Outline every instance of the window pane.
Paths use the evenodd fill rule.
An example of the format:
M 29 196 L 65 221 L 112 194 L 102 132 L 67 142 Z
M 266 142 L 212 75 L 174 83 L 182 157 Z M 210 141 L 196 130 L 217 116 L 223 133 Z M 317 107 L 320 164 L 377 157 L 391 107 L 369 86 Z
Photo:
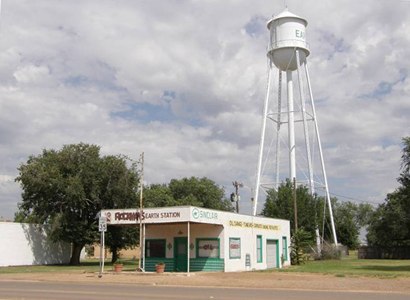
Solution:
M 198 240 L 198 257 L 211 258 L 219 258 L 219 240 L 207 239 L 200 239 L 202 240 Z
M 262 262 L 262 236 L 257 236 L 257 241 L 256 239 L 257 247 L 257 262 Z
M 146 257 L 165 258 L 165 240 L 147 240 L 146 243 Z
M 284 258 L 285 261 L 287 261 L 287 239 L 286 237 L 282 237 L 282 254 Z
M 241 258 L 241 249 L 240 238 L 230 238 L 229 243 L 230 258 Z

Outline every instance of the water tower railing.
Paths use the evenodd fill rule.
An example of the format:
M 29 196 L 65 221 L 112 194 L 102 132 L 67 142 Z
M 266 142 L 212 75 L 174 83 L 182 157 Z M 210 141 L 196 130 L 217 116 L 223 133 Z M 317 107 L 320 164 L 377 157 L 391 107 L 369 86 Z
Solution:
M 309 45 L 310 44 L 305 41 L 304 41 L 297 39 L 285 39 L 287 40 L 283 40 L 272 42 L 271 44 L 271 48 L 268 50 L 271 50 L 286 47 L 298 47 L 303 48 L 308 50 L 310 49 Z

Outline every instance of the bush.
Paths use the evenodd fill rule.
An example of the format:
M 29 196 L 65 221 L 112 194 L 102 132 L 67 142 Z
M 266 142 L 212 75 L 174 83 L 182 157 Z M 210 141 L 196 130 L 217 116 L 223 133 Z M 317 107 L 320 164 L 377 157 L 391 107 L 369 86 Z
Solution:
M 316 260 L 323 260 L 340 259 L 344 255 L 348 255 L 348 250 L 346 246 L 340 245 L 336 245 L 325 242 L 322 246 L 321 253 L 315 253 L 314 258 Z
M 300 228 L 295 231 L 291 239 L 291 263 L 294 265 L 298 265 L 303 263 L 310 258 L 308 252 L 309 254 L 310 245 L 312 241 L 312 237 L 310 233 L 306 231 L 302 228 Z

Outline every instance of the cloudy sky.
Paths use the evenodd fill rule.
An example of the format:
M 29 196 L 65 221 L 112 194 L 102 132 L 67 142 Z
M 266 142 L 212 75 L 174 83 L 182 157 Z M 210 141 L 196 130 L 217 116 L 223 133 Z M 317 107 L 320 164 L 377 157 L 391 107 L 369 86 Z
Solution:
M 227 194 L 233 191 L 232 180 L 243 181 L 241 211 L 250 213 L 250 197 L 255 181 L 263 104 L 266 91 L 266 51 L 269 35 L 265 25 L 272 15 L 284 10 L 284 0 L 167 0 L 62 0 L 2 0 L 0 22 L 0 217 L 12 218 L 20 200 L 20 186 L 13 181 L 17 174 L 17 167 L 32 154 L 39 154 L 43 148 L 59 149 L 65 144 L 84 142 L 100 145 L 104 154 L 125 154 L 137 160 L 141 152 L 145 153 L 145 183 L 165 183 L 174 178 L 206 176 L 225 188 Z M 396 179 L 400 171 L 401 137 L 410 135 L 410 1 L 392 0 L 303 0 L 288 0 L 289 10 L 308 19 L 307 39 L 310 45 L 309 68 L 320 126 L 330 190 L 341 199 L 379 203 L 397 187 Z

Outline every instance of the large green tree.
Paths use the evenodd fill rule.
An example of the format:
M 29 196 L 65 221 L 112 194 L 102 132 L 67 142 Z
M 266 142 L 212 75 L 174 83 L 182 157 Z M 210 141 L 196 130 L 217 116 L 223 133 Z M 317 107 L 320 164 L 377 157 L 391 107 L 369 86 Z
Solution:
M 286 219 L 290 220 L 291 230 L 292 234 L 295 226 L 294 213 L 293 184 L 288 180 L 280 185 L 277 191 L 275 189 L 271 189 L 268 191 L 266 200 L 262 211 L 262 215 L 268 217 Z M 320 208 L 322 204 L 319 200 L 319 198 L 311 196 L 307 187 L 300 184 L 296 189 L 297 208 L 298 216 L 298 227 L 302 228 L 306 231 L 310 233 L 313 238 L 316 227 L 321 210 Z
M 357 204 L 349 201 L 345 202 L 340 202 L 336 199 L 333 199 L 332 204 L 334 215 L 335 225 L 337 233 L 338 241 L 350 249 L 356 249 L 359 245 L 359 235 L 360 229 L 368 224 L 371 216 L 373 212 L 373 209 L 370 204 Z M 330 232 L 328 231 L 324 233 L 330 237 Z
M 21 164 L 19 168 L 19 175 L 16 179 L 21 185 L 23 190 L 22 201 L 19 205 L 19 210 L 16 216 L 16 220 L 27 220 L 41 224 L 49 225 L 51 240 L 73 243 L 70 264 L 79 264 L 81 249 L 87 244 L 93 243 L 99 238 L 97 213 L 104 208 L 115 208 L 136 207 L 136 192 L 138 181 L 138 177 L 135 166 L 128 167 L 126 158 L 122 156 L 100 156 L 100 150 L 99 146 L 80 143 L 76 144 L 66 145 L 60 150 L 44 150 L 40 155 L 30 156 L 26 163 Z M 121 232 L 113 229 L 111 235 L 111 240 L 113 244 L 112 251 L 125 246 L 129 242 L 117 243 L 121 238 Z
M 189 177 L 191 178 L 172 179 L 169 184 L 153 184 L 146 188 L 144 192 L 144 206 L 149 207 L 159 207 L 185 205 L 190 205 L 226 211 L 232 211 L 233 209 L 230 201 L 226 198 L 224 189 L 220 187 L 213 181 L 207 178 Z
M 398 179 L 400 186 L 393 192 L 387 195 L 385 202 L 378 207 L 370 223 L 368 230 L 367 240 L 370 245 L 385 246 L 410 246 L 410 137 L 404 137 L 403 141 L 401 173 Z
M 355 249 L 358 245 L 358 238 L 360 228 L 368 223 L 369 216 L 372 211 L 371 206 L 364 204 L 358 205 L 351 202 L 339 202 L 337 198 L 331 198 L 338 242 L 351 248 Z M 298 226 L 308 233 L 311 238 L 313 245 L 313 240 L 317 226 L 321 230 L 324 221 L 324 236 L 326 240 L 333 240 L 330 224 L 329 215 L 324 210 L 325 198 L 311 195 L 307 186 L 299 185 L 296 190 Z M 293 184 L 288 180 L 279 186 L 277 191 L 273 189 L 269 190 L 262 213 L 265 217 L 281 218 L 290 220 L 292 236 L 294 231 L 294 213 Z

